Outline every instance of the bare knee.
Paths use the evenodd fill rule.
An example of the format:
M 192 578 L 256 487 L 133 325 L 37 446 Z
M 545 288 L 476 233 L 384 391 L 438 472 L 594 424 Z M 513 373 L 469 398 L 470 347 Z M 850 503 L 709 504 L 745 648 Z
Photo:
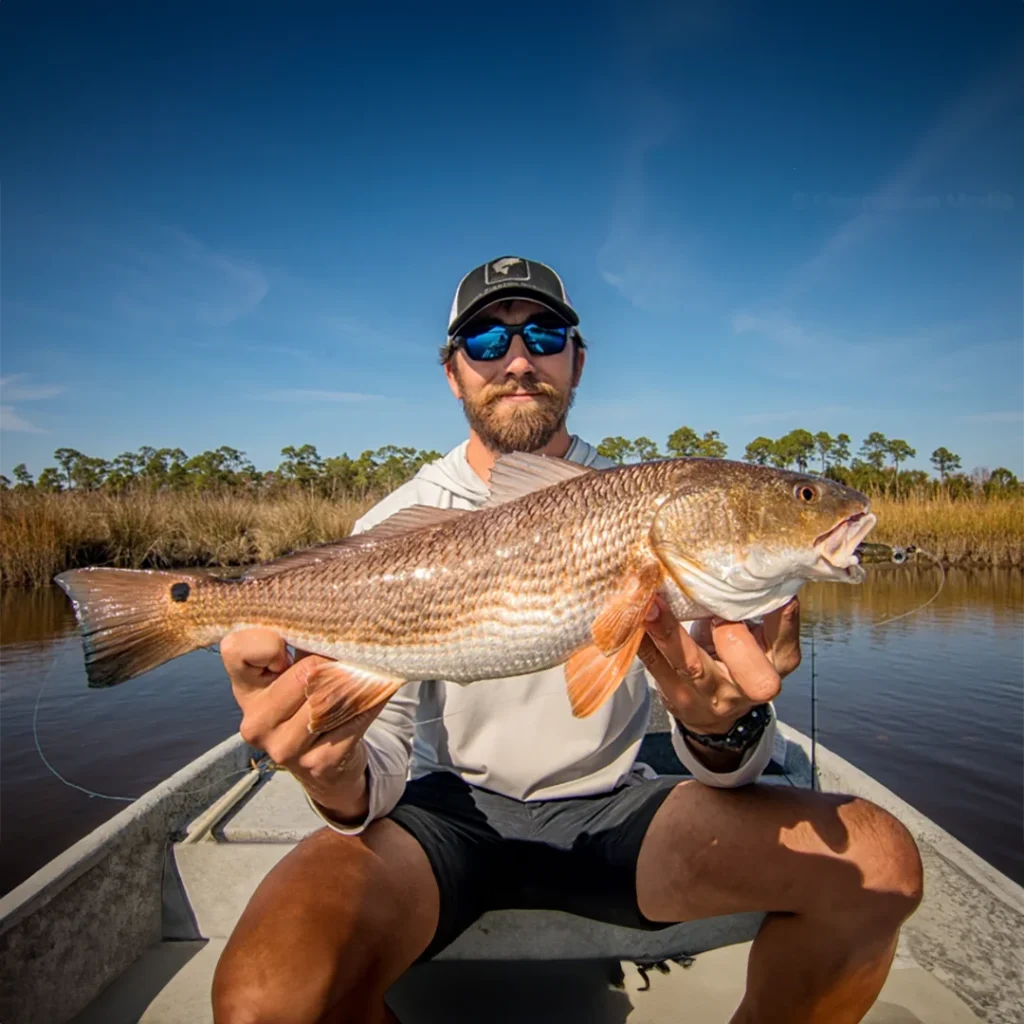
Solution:
M 211 997 L 216 1024 L 315 1024 L 328 1016 L 333 1024 L 363 1024 L 383 1018 L 383 998 L 387 985 L 381 980 L 387 973 L 387 964 L 371 952 L 377 936 L 365 933 L 357 944 L 333 950 L 328 962 L 317 949 L 299 961 L 291 958 L 284 969 L 276 965 L 268 969 L 261 951 L 254 951 L 244 939 L 225 948 L 214 975 Z M 275 950 L 266 950 L 272 958 Z M 349 969 L 337 969 L 344 963 Z
M 859 883 L 849 894 L 851 905 L 846 909 L 900 924 L 916 910 L 923 896 L 923 868 L 919 849 L 909 830 L 895 817 L 877 805 L 857 798 L 843 809 L 843 818 L 849 832 L 849 845 L 844 858 L 858 869 Z
M 437 914 L 421 904 L 436 902 L 436 887 L 423 853 L 413 839 L 390 822 L 381 822 L 367 838 L 342 837 L 325 830 L 305 840 L 261 882 L 227 943 L 215 972 L 211 994 L 216 1024 L 313 1024 L 330 1016 L 331 1021 L 365 1024 L 384 1019 L 383 994 L 428 943 Z

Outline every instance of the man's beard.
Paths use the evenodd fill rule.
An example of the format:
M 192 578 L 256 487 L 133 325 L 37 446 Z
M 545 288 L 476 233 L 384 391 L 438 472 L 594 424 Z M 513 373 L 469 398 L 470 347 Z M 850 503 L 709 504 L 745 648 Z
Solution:
M 538 380 L 535 375 L 528 373 L 513 379 L 508 379 L 498 384 L 487 385 L 475 396 L 466 395 L 464 387 L 462 404 L 468 423 L 488 449 L 498 454 L 520 451 L 533 452 L 545 447 L 564 425 L 575 396 L 575 387 L 562 391 L 552 385 Z M 501 401 L 503 395 L 529 393 L 537 396 L 534 402 L 521 404 Z M 458 370 L 456 366 L 455 374 L 458 381 Z

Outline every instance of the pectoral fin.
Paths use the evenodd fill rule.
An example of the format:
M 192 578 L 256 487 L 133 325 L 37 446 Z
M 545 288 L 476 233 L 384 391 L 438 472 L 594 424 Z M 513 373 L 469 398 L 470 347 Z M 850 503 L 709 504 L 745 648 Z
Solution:
M 658 564 L 649 563 L 628 576 L 619 590 L 608 601 L 592 625 L 592 634 L 595 645 L 604 655 L 611 655 L 631 639 L 637 630 L 642 630 L 645 617 L 655 593 L 662 581 L 663 572 Z
M 312 672 L 306 684 L 305 691 L 310 710 L 309 729 L 311 733 L 327 732 L 388 701 L 403 684 L 404 680 L 372 673 L 363 669 L 354 668 L 335 662 L 321 664 Z
M 597 710 L 621 682 L 629 670 L 645 634 L 644 623 L 646 614 L 662 581 L 663 571 L 658 563 L 650 562 L 631 572 L 608 601 L 592 625 L 593 643 L 576 652 L 564 666 L 570 704 L 576 717 L 585 717 Z
M 589 645 L 573 655 L 565 665 L 565 673 L 568 695 L 573 714 L 577 718 L 587 717 L 599 708 L 622 681 L 631 666 L 645 632 L 642 628 L 636 630 L 630 638 L 611 655 L 606 655 L 594 644 Z

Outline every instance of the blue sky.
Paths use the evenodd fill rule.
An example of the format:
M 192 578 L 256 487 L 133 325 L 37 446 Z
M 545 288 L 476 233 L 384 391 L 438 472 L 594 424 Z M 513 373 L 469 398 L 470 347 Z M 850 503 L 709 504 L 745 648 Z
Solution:
M 677 425 L 719 430 L 735 458 L 755 435 L 777 436 L 795 427 L 850 433 L 856 444 L 872 429 L 909 441 L 922 468 L 939 444 L 960 453 L 965 468 L 1002 465 L 1024 473 L 1024 258 L 1024 5 L 1017 3 L 762 4 L 747 2 L 468 5 L 446 4 L 43 4 L 7 0 L 0 7 L 0 203 L 0 403 L 0 472 L 23 461 L 37 474 L 64 445 L 107 459 L 142 445 L 180 447 L 190 454 L 227 443 L 272 469 L 283 446 L 313 443 L 324 456 L 393 444 L 445 450 L 465 437 L 465 423 L 435 361 L 455 283 L 472 265 L 509 253 L 548 261 L 563 274 L 592 350 L 569 426 L 587 438 L 646 435 L 661 443 Z

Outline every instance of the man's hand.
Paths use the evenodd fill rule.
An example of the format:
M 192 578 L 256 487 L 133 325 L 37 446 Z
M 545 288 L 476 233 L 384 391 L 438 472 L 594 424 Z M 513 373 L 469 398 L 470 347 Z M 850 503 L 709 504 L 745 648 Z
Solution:
M 220 643 L 220 651 L 236 700 L 243 712 L 240 733 L 247 743 L 263 751 L 298 779 L 312 799 L 340 824 L 361 822 L 367 813 L 366 756 L 362 736 L 383 708 L 382 704 L 332 731 L 317 736 L 308 732 L 309 712 L 304 686 L 312 670 L 329 659 L 299 653 L 293 665 L 284 640 L 271 630 L 256 628 L 230 634 Z
M 798 599 L 794 598 L 782 608 L 765 616 L 762 623 L 750 629 L 745 623 L 702 619 L 695 624 L 693 636 L 675 619 L 659 596 L 647 615 L 647 634 L 638 653 L 657 683 L 668 712 L 694 733 L 726 733 L 752 706 L 772 700 L 781 690 L 781 680 L 800 664 Z

